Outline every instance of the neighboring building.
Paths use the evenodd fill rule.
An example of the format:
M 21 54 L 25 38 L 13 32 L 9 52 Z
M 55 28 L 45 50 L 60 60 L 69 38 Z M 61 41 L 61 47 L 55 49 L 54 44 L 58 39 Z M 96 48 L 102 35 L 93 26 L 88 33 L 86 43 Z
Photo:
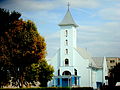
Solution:
M 51 87 L 53 86 L 58 87 L 71 87 L 75 86 L 79 87 L 92 87 L 95 89 L 104 83 L 107 84 L 107 81 L 105 80 L 105 76 L 107 76 L 107 69 L 106 58 L 93 58 L 87 50 L 82 48 L 78 48 L 76 43 L 77 39 L 77 36 L 76 29 L 78 26 L 74 21 L 70 12 L 69 7 L 67 11 L 67 12 L 64 18 L 60 24 L 59 25 L 61 29 L 60 34 L 60 48 L 52 59 L 47 62 L 52 65 L 54 67 L 54 71 L 55 70 L 53 79 L 49 82 L 48 81 L 48 86 Z
M 111 68 L 115 68 L 113 67 L 117 65 L 116 64 L 120 63 L 120 57 L 106 57 L 108 70 L 113 69 Z

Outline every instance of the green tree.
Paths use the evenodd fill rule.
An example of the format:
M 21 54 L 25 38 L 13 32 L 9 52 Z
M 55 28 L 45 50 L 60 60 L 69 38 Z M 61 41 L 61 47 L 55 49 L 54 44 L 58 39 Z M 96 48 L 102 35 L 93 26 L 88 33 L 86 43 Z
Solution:
M 46 87 L 47 86 L 47 82 L 51 80 L 52 79 L 54 70 L 52 66 L 51 65 L 47 65 L 49 64 L 45 61 L 47 60 L 41 60 L 39 65 L 40 71 L 38 74 L 39 76 L 38 80 L 40 83 L 41 88 L 42 87 Z
M 38 62 L 40 63 L 35 63 L 31 65 L 31 67 L 28 72 L 28 77 L 25 78 L 32 78 L 28 80 L 32 80 L 30 81 L 34 86 L 35 84 L 35 82 L 39 82 L 41 84 L 38 86 L 45 87 L 47 86 L 47 82 L 51 80 L 52 79 L 54 70 L 52 66 L 50 65 L 48 65 L 47 61 L 44 59 L 42 59 Z
M 111 79 L 110 84 L 112 84 L 113 86 L 117 83 L 115 82 L 120 82 L 120 63 L 119 63 L 117 64 L 116 65 L 116 66 L 110 70 L 110 81 Z

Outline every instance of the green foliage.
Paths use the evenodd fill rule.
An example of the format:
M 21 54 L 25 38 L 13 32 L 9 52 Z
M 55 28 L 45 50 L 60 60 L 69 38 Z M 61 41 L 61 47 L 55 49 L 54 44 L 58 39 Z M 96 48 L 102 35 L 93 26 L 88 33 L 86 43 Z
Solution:
M 119 64 L 115 64 L 117 65 L 112 69 L 110 71 L 110 75 L 109 80 L 110 84 L 114 85 L 113 86 L 117 83 L 115 82 L 120 82 L 120 62 Z
M 52 66 L 50 64 L 49 66 L 45 59 L 42 59 L 38 62 L 40 63 L 35 63 L 31 65 L 31 67 L 28 72 L 29 74 L 27 75 L 31 75 L 30 78 L 32 78 L 33 81 L 30 83 L 34 84 L 34 81 L 39 81 L 40 82 L 40 86 L 43 87 L 47 87 L 47 82 L 52 79 L 54 70 Z

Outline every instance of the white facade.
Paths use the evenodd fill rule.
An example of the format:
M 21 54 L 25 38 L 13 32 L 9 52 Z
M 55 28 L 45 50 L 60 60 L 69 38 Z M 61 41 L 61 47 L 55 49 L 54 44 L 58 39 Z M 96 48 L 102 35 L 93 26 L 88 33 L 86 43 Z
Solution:
M 98 67 L 91 55 L 86 51 L 86 49 L 81 48 L 77 48 L 76 42 L 77 36 L 76 29 L 77 25 L 74 21 L 70 12 L 69 9 L 68 10 L 63 20 L 59 25 L 61 29 L 60 32 L 60 48 L 55 55 L 48 63 L 52 65 L 53 66 L 55 71 L 54 74 L 53 80 L 51 80 L 48 84 L 49 87 L 53 86 L 60 87 L 69 87 L 73 86 L 88 87 L 92 87 L 96 89 L 98 85 L 97 86 L 97 82 L 102 83 L 102 84 L 106 82 L 104 78 L 104 76 L 107 76 L 107 66 L 104 57 L 104 64 L 102 61 L 102 67 Z

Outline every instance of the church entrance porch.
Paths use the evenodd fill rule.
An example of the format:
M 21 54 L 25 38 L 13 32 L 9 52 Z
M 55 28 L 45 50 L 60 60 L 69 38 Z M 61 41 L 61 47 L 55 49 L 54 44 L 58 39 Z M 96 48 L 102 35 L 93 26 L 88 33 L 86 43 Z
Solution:
M 70 79 L 68 78 L 63 78 L 62 81 L 62 87 L 69 87 L 70 85 Z
M 78 86 L 79 88 L 80 84 L 80 76 L 70 75 L 72 76 L 54 76 L 53 79 L 53 86 L 58 87 L 71 87 Z

